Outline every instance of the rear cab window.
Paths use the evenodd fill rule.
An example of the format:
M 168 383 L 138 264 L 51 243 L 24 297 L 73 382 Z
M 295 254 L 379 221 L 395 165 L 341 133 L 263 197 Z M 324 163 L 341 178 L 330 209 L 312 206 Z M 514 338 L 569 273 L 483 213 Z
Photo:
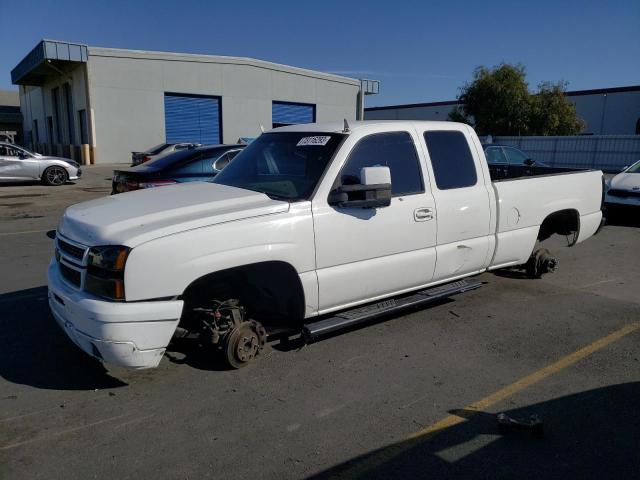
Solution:
M 475 186 L 478 181 L 476 165 L 466 137 L 463 132 L 454 130 L 424 131 L 424 137 L 434 174 L 436 185 L 439 190 L 445 190 Z

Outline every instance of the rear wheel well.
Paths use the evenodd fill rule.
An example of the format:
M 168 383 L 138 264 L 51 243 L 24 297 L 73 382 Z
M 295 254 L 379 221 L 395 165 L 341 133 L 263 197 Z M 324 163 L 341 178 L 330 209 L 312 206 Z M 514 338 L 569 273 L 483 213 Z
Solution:
M 570 237 L 569 242 L 569 246 L 573 245 L 577 242 L 580 226 L 580 216 L 578 211 L 573 209 L 567 209 L 552 213 L 545 218 L 540 227 L 537 239 L 542 242 L 555 234 Z
M 292 265 L 281 261 L 268 261 L 236 267 L 211 273 L 197 279 L 188 286 L 182 295 L 185 305 L 181 322 L 185 328 L 189 328 L 190 313 L 194 307 L 211 306 L 210 300 L 226 300 L 232 298 L 238 298 L 251 318 L 264 323 L 277 323 L 291 325 L 300 325 L 304 316 L 305 303 L 304 294 L 298 273 Z

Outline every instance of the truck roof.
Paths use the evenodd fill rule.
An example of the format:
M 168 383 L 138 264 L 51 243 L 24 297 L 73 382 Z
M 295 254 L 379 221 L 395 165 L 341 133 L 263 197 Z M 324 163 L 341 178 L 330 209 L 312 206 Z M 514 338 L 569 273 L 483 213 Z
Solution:
M 451 128 L 452 125 L 465 126 L 467 125 L 455 122 L 443 121 L 419 121 L 397 120 L 367 120 L 363 121 L 347 121 L 351 132 L 359 129 L 374 125 L 378 126 L 386 124 L 391 125 L 395 128 L 407 128 L 425 126 L 432 128 L 437 127 L 446 127 Z M 344 127 L 344 121 L 336 122 L 311 123 L 303 124 L 298 124 L 275 128 L 268 131 L 273 132 L 328 132 L 343 133 Z

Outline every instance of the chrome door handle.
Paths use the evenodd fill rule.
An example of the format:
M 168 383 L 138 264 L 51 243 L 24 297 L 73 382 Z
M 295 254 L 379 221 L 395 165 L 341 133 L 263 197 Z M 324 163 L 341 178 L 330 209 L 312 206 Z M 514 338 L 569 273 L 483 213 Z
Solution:
M 433 219 L 433 210 L 430 208 L 419 208 L 415 210 L 414 211 L 414 220 L 419 222 L 423 221 L 427 221 Z

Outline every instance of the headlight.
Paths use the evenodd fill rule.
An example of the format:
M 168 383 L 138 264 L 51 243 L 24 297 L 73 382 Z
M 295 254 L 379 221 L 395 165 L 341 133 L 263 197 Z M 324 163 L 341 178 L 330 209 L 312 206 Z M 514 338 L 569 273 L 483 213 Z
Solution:
M 104 297 L 116 300 L 124 300 L 125 296 L 124 283 L 124 270 L 127 258 L 131 249 L 124 246 L 103 246 L 101 247 L 93 247 L 89 249 L 87 273 L 85 280 L 85 289 L 94 294 Z

